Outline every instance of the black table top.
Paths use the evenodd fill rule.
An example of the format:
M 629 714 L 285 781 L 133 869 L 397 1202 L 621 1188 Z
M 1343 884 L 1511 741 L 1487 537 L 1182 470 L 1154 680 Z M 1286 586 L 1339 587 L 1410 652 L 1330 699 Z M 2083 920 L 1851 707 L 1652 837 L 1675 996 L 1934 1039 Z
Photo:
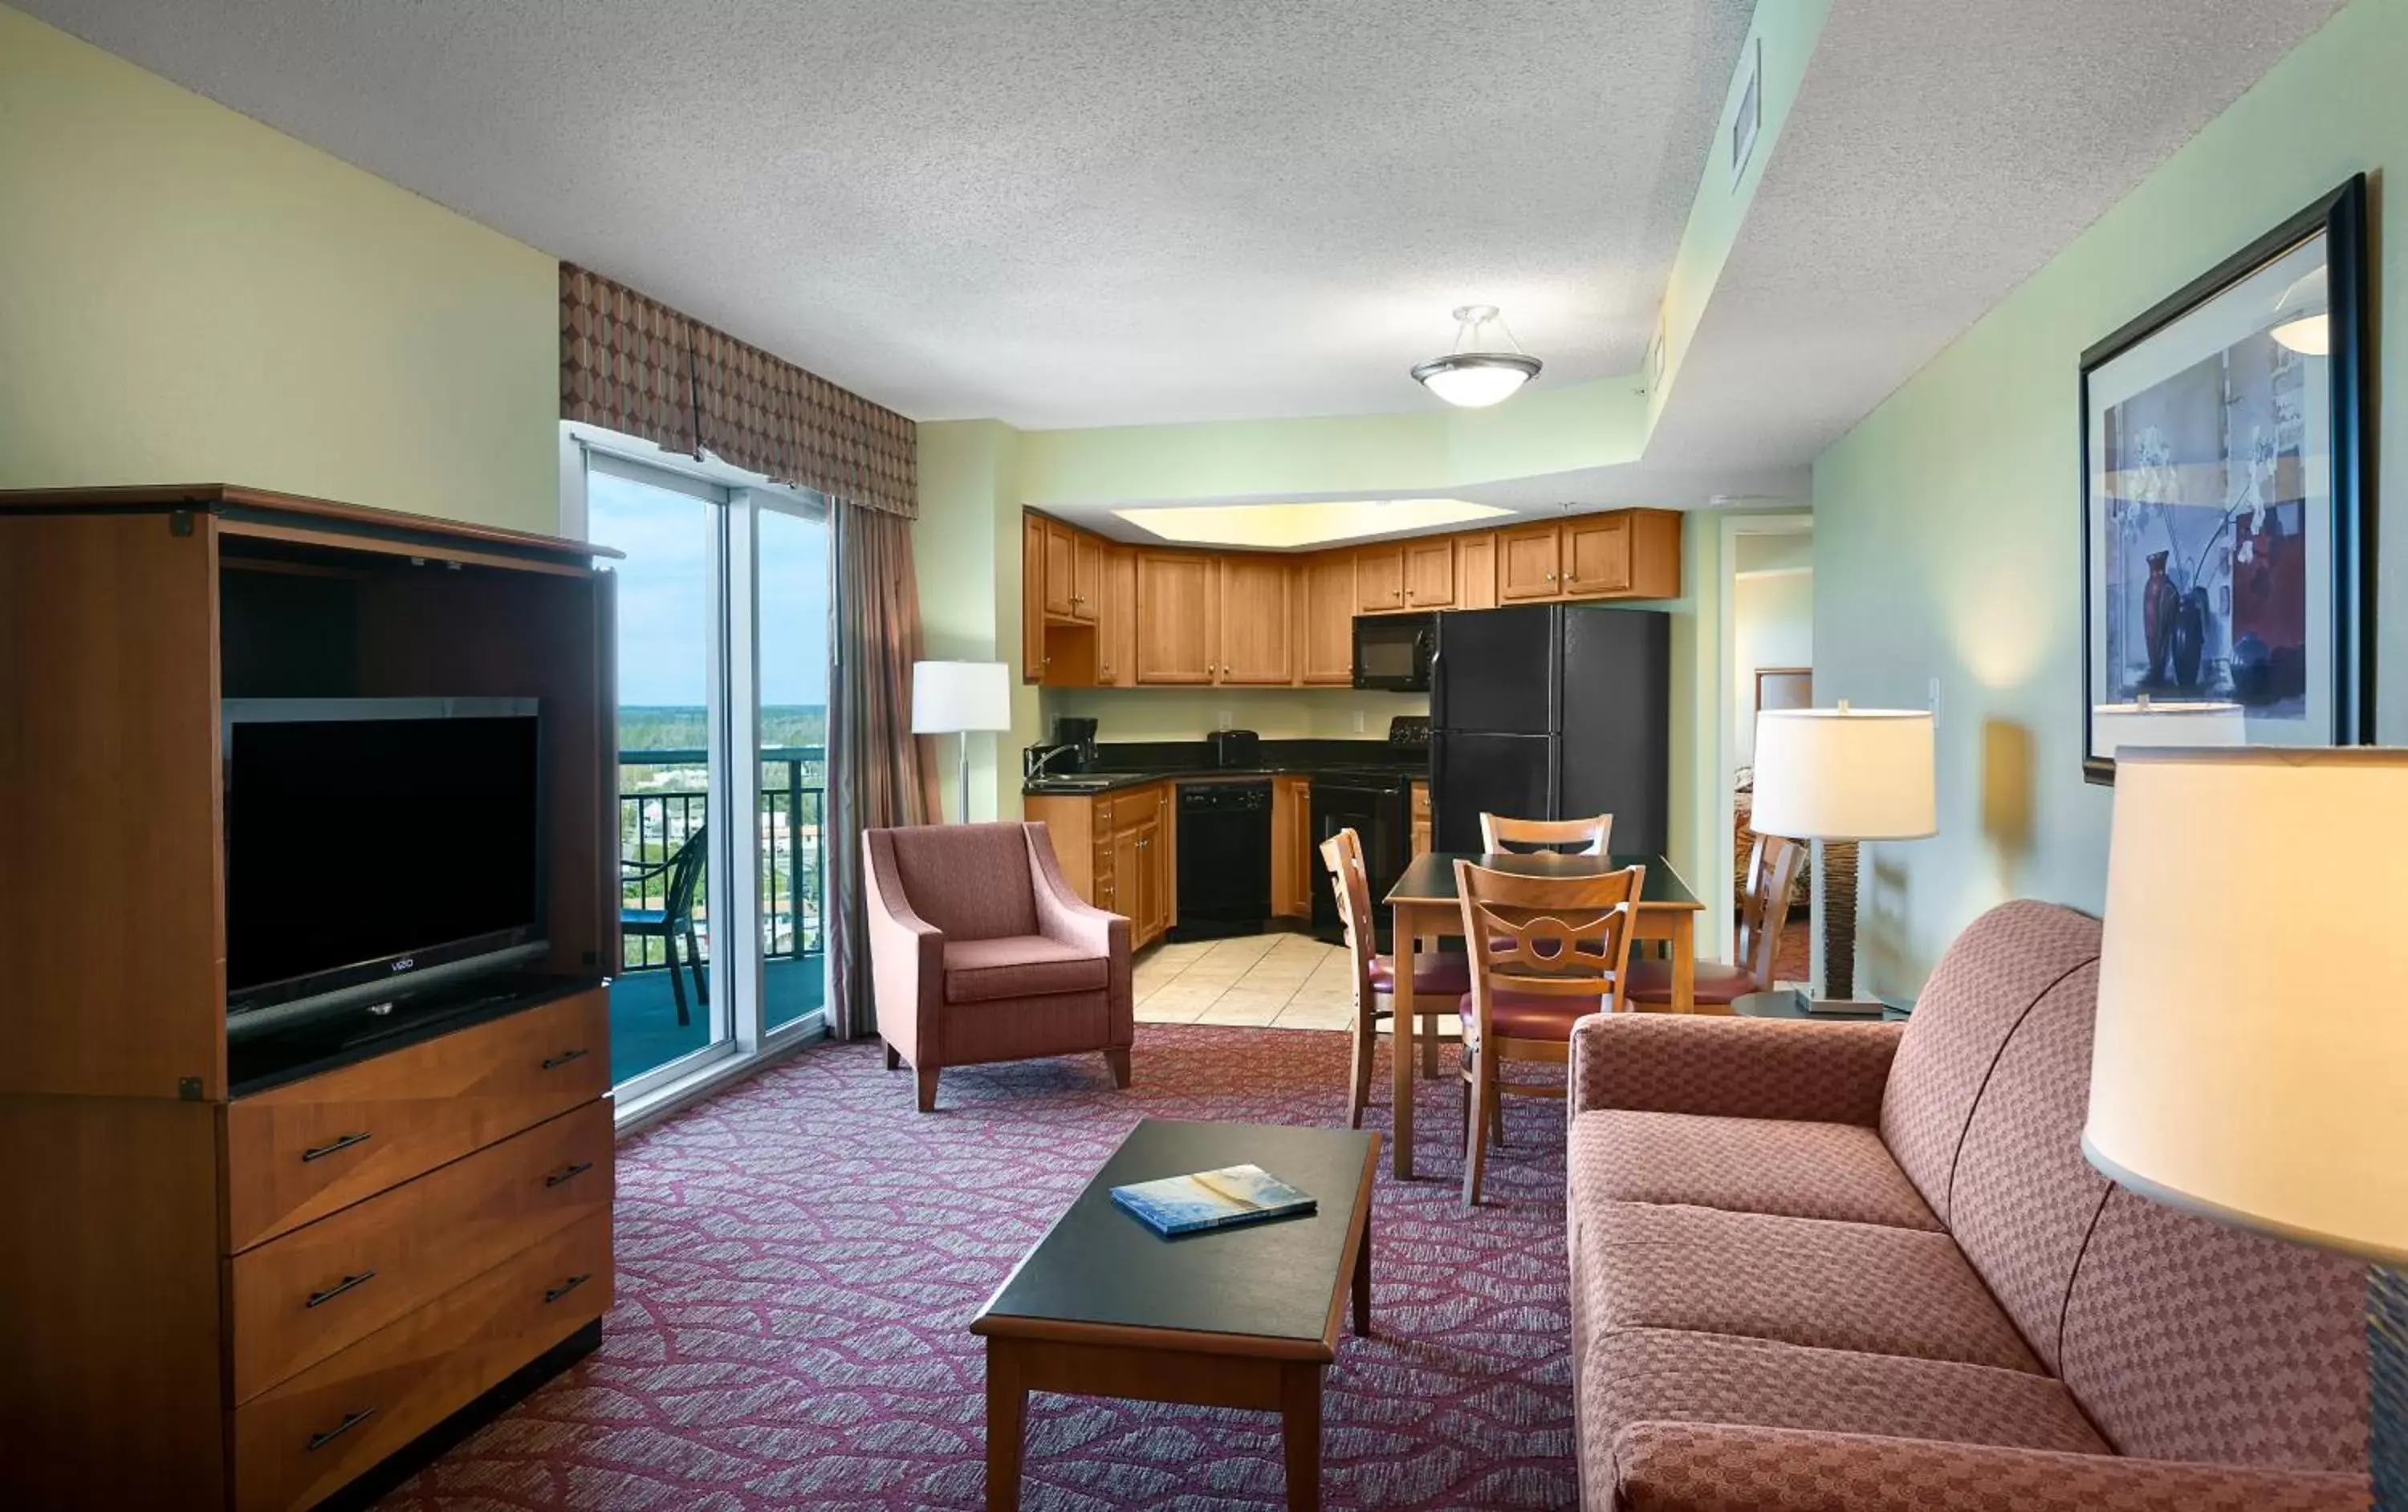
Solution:
M 1614 853 L 1606 857 L 1570 856 L 1554 852 L 1483 854 L 1431 851 L 1414 857 L 1383 901 L 1389 904 L 1407 902 L 1446 903 L 1457 900 L 1454 863 L 1465 859 L 1484 867 L 1518 876 L 1548 877 L 1588 877 L 1635 865 L 1646 866 L 1640 895 L 1641 904 L 1700 909 L 1702 904 L 1670 863 L 1660 855 Z
M 1325 1349 L 1350 1280 L 1346 1243 L 1358 1198 L 1367 1194 L 1379 1139 L 1375 1134 L 1299 1127 L 1147 1119 L 1141 1121 L 971 1323 L 973 1333 L 1063 1336 L 1084 1329 L 1168 1331 L 1247 1336 L 1264 1342 L 1262 1352 L 1301 1356 Z M 1317 1200 L 1314 1214 L 1166 1239 L 1111 1201 L 1111 1187 L 1245 1163 L 1253 1163 Z

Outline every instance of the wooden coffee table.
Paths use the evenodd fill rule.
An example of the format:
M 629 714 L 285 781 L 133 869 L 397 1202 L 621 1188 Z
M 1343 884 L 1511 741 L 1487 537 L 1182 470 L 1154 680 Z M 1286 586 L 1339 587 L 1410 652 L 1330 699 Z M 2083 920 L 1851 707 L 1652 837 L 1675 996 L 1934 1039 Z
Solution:
M 1379 1146 L 1377 1134 L 1253 1124 L 1148 1120 L 1141 1121 L 970 1324 L 986 1340 L 988 1508 L 1018 1508 L 1026 1394 L 1038 1391 L 1277 1411 L 1283 1415 L 1288 1505 L 1312 1512 L 1320 1506 L 1322 1387 L 1350 1291 L 1354 1333 L 1369 1334 L 1369 1206 Z M 1317 1199 L 1315 1214 L 1166 1240 L 1112 1203 L 1113 1186 L 1250 1163 Z

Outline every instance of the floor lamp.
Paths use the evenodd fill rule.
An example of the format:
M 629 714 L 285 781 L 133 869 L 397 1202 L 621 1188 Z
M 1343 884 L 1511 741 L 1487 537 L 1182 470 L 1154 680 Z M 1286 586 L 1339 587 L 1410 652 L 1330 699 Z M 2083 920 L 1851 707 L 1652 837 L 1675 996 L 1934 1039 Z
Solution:
M 2408 937 L 2399 929 L 2396 854 L 2390 842 L 2408 823 L 2408 750 L 2131 749 L 2118 750 L 2098 1011 L 2084 1153 L 2114 1181 L 2160 1203 L 2370 1261 L 2371 1447 L 2377 1508 L 2408 1512 L 2408 1290 L 2400 1268 L 2408 1259 L 2408 1020 L 2398 986 L 2408 964 Z M 2213 920 L 2245 904 L 2253 948 L 2228 949 Z
M 960 822 L 970 821 L 969 735 L 974 732 L 1002 732 L 1011 728 L 1010 667 L 1002 663 L 924 661 L 914 663 L 912 680 L 912 730 L 915 735 L 957 735 L 960 738 L 959 759 Z
M 1936 833 L 1933 716 L 1919 710 L 1856 710 L 1843 701 L 1834 709 L 1768 710 L 1758 713 L 1751 825 L 1757 833 L 1816 842 L 1914 839 Z M 1830 999 L 1806 998 L 1812 1011 L 1843 1014 L 1880 1013 L 1880 1003 L 1854 1001 L 1852 980 L 1844 989 L 1828 970 L 1826 986 L 1850 994 Z M 1845 920 L 1827 919 L 1826 963 L 1842 947 L 1853 956 L 1854 911 L 1852 898 Z

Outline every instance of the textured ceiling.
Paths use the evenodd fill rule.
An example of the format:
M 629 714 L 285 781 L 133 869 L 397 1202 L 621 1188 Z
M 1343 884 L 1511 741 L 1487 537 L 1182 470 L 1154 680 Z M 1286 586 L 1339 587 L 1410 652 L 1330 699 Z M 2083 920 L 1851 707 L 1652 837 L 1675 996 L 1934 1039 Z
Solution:
M 2333 0 L 1836 0 L 1795 105 L 1653 434 L 1645 464 L 1668 469 L 1779 466 L 1811 461 L 2096 220 L 2342 5 Z
M 1637 368 L 1754 0 L 624 0 L 582 7 L 550 0 L 441 0 L 350 5 L 297 0 L 12 0 L 80 36 L 551 253 L 595 267 L 919 419 L 996 416 L 1027 428 L 1435 407 L 1404 371 L 1451 342 L 1453 305 L 1495 302 L 1558 383 Z

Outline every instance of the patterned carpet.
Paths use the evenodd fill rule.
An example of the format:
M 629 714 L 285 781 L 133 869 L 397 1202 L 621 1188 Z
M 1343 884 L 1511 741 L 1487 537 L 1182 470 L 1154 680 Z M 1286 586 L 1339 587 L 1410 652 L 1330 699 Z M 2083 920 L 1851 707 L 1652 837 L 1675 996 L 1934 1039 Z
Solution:
M 967 1322 L 1140 1116 L 1337 1125 L 1343 1109 L 1345 1037 L 1295 1031 L 1140 1024 L 1132 1090 L 1114 1092 L 1098 1056 L 947 1073 L 938 1115 L 914 1114 L 908 1073 L 885 1074 L 876 1046 L 821 1046 L 620 1147 L 616 1302 L 599 1351 L 396 1491 L 382 1506 L 414 1512 L 573 1507 L 755 1512 L 770 1509 L 975 1509 L 983 1505 L 983 1373 Z M 1397 1184 L 1383 1161 L 1374 1201 L 1374 1339 L 1344 1336 L 1325 1396 L 1325 1505 L 1341 1508 L 1540 1508 L 1572 1505 L 1560 1103 L 1509 1098 L 1512 1145 L 1491 1154 L 1482 1211 L 1462 1213 L 1452 1058 L 1417 1103 L 1421 1179 Z M 1281 1442 L 1274 1416 L 1039 1394 L 1031 1401 L 1024 1504 L 1031 1512 L 1283 1507 Z M 1387 1129 L 1385 1050 L 1369 1126 Z

